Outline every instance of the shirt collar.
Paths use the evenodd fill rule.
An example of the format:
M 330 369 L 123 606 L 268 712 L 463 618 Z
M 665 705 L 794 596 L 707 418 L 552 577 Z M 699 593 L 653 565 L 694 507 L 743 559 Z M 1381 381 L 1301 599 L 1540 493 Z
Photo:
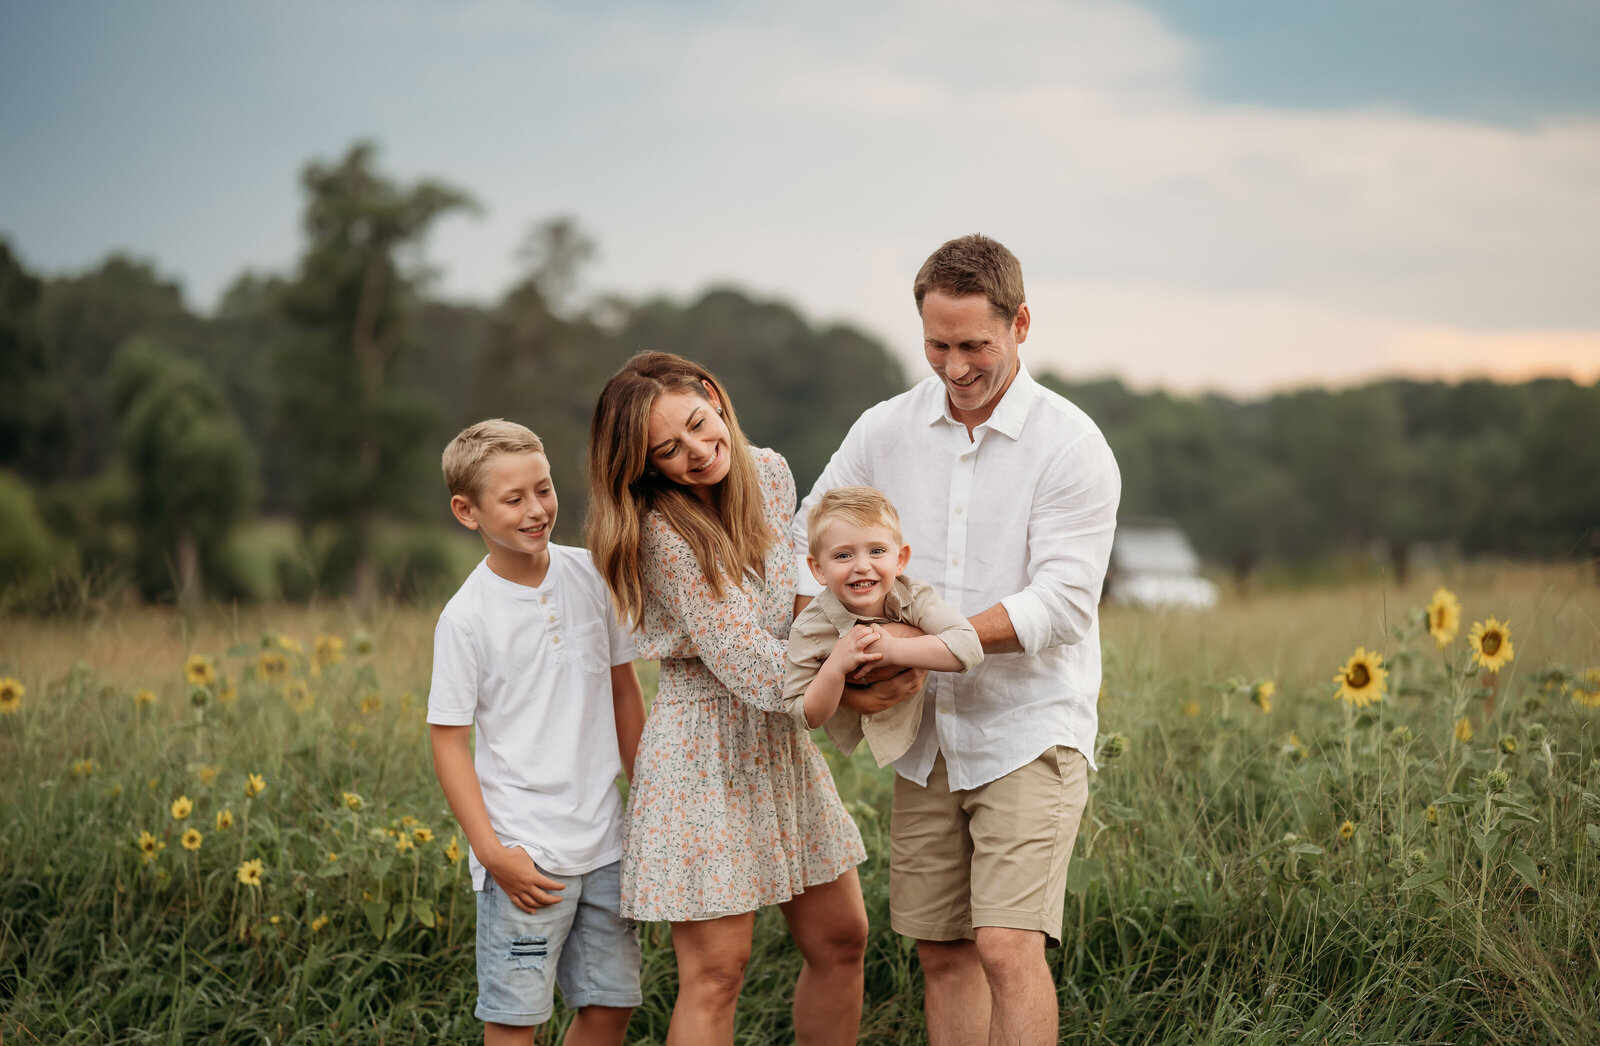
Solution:
M 825 589 L 819 598 L 824 615 L 841 636 L 861 621 L 879 622 L 903 620 L 904 609 L 910 603 L 910 591 L 904 575 L 896 578 L 885 600 L 885 613 L 883 617 L 863 618 L 856 615 L 845 607 L 830 590 Z
M 975 428 L 990 428 L 1015 440 L 1020 438 L 1030 408 L 1037 394 L 1038 386 L 1019 357 L 1017 374 L 988 419 Z M 955 424 L 962 424 L 950 413 L 948 393 L 936 374 L 932 379 L 937 385 L 937 393 L 927 417 L 928 425 L 942 420 Z

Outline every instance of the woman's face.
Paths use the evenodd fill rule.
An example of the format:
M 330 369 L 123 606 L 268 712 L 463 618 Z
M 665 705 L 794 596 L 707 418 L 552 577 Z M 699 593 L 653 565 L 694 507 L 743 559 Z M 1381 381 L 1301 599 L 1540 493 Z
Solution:
M 730 440 L 728 430 L 718 410 L 720 404 L 709 387 L 704 396 L 686 391 L 670 391 L 657 397 L 651 408 L 647 433 L 649 465 L 665 477 L 710 505 L 715 487 L 727 476 L 730 465 Z

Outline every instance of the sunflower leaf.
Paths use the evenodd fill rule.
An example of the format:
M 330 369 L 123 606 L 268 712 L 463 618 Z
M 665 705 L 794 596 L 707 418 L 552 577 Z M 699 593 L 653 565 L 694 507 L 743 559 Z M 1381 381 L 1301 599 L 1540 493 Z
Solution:
M 1477 801 L 1474 797 L 1462 795 L 1457 793 L 1449 793 L 1435 799 L 1433 803 L 1436 807 L 1442 806 L 1471 805 Z
M 1067 882 L 1067 890 L 1072 893 L 1082 895 L 1092 883 L 1102 878 L 1104 874 L 1104 866 L 1102 860 L 1095 858 L 1081 858 L 1070 862 Z
M 1586 791 L 1584 791 L 1581 797 L 1582 805 L 1587 809 L 1596 812 L 1600 812 L 1600 795 Z
M 431 929 L 435 924 L 434 914 L 430 901 L 425 898 L 419 897 L 413 900 L 412 910 L 420 924 Z
M 1519 851 L 1508 857 L 1508 864 L 1531 886 L 1537 889 L 1541 886 L 1538 867 L 1532 857 L 1524 851 Z
M 380 939 L 384 938 L 385 921 L 389 906 L 387 902 L 379 901 L 372 901 L 364 905 L 364 912 L 374 935 Z
M 1586 834 L 1591 845 L 1600 849 L 1600 826 L 1592 824 L 1585 825 Z

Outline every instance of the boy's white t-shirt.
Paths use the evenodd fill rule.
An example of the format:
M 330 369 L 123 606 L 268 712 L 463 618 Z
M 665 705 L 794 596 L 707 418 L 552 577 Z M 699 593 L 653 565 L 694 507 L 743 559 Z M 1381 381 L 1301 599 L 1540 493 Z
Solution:
M 614 780 L 621 771 L 610 682 L 610 667 L 630 662 L 636 654 L 631 630 L 617 622 L 609 593 L 586 550 L 550 544 L 550 565 L 541 586 L 529 587 L 501 578 L 483 560 L 443 609 L 437 627 L 427 720 L 431 725 L 476 725 L 475 767 L 492 827 L 503 845 L 522 845 L 542 871 L 566 875 L 582 874 L 618 860 L 622 852 L 623 804 Z M 474 888 L 483 889 L 485 871 L 475 852 L 469 856 Z

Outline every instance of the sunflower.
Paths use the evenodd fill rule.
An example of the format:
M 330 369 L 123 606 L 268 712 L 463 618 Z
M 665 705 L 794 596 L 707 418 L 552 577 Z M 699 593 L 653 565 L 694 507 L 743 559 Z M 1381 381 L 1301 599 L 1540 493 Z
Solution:
M 1513 755 L 1517 752 L 1519 744 L 1515 735 L 1508 734 L 1501 737 L 1498 743 L 1498 747 L 1501 752 L 1508 755 Z
M 241 862 L 236 872 L 236 878 L 240 884 L 258 888 L 262 885 L 264 870 L 263 860 L 259 859 L 252 859 Z
M 1198 702 L 1190 700 L 1182 704 L 1180 710 L 1183 716 L 1189 718 L 1193 718 L 1198 717 L 1201 713 L 1201 708 Z
M 336 635 L 328 635 L 318 634 L 314 640 L 314 656 L 317 662 L 323 665 L 340 664 L 343 660 L 345 643 L 344 639 Z
M 1350 840 L 1354 835 L 1356 830 L 1356 826 L 1354 822 L 1347 819 L 1339 826 L 1339 834 L 1342 840 Z
M 452 835 L 451 839 L 444 851 L 444 855 L 449 861 L 453 865 L 457 864 L 461 859 L 463 855 L 456 836 Z
M 154 861 L 159 851 L 165 845 L 148 831 L 141 831 L 137 840 L 136 845 L 146 862 Z
M 197 771 L 197 776 L 200 783 L 204 786 L 209 786 L 214 783 L 218 775 L 218 768 L 213 765 L 203 765 Z
M 1251 692 L 1251 701 L 1259 707 L 1264 714 L 1270 714 L 1272 710 L 1272 700 L 1275 694 L 1276 685 L 1274 680 L 1264 680 L 1255 684 Z
M 328 926 L 331 920 L 329 916 L 325 914 L 320 914 L 311 921 L 310 928 L 314 933 L 319 932 Z
M 1510 635 L 1509 621 L 1502 623 L 1492 616 L 1483 622 L 1475 623 L 1469 637 L 1469 644 L 1473 651 L 1473 662 L 1490 672 L 1496 673 L 1514 658 L 1514 650 Z
M 362 697 L 359 708 L 362 715 L 369 715 L 382 709 L 382 699 L 377 693 L 372 693 Z
M 182 834 L 181 843 L 184 849 L 191 851 L 198 851 L 201 847 L 203 838 L 202 834 L 198 829 L 191 827 Z
M 363 805 L 363 800 L 361 796 L 352 792 L 343 792 L 342 797 L 344 804 L 347 808 L 353 812 L 357 812 L 361 810 Z
M 170 812 L 173 820 L 186 820 L 193 811 L 193 803 L 187 796 L 181 795 L 170 803 Z
M 1440 648 L 1452 642 L 1460 626 L 1461 606 L 1456 596 L 1447 589 L 1440 587 L 1435 592 L 1426 610 L 1428 630 Z
M 1460 743 L 1465 744 L 1469 742 L 1474 735 L 1474 730 L 1470 721 L 1467 717 L 1463 717 L 1455 723 L 1454 730 L 1454 738 Z
M 189 657 L 185 663 L 183 671 L 186 681 L 195 686 L 210 686 L 217 680 L 215 664 L 209 658 L 199 654 L 194 654 Z
M 1600 708 L 1600 668 L 1591 668 L 1581 677 L 1581 681 L 1574 681 L 1572 685 L 1571 698 L 1574 703 L 1587 708 Z
M 418 827 L 413 830 L 412 835 L 415 843 L 420 846 L 432 841 L 434 836 L 430 828 L 424 827 Z
M 156 696 L 154 692 L 147 688 L 141 688 L 132 695 L 132 699 L 136 707 L 145 707 L 154 704 L 156 700 Z
M 265 792 L 266 786 L 263 776 L 249 772 L 244 791 L 246 799 L 252 799 Z
M 97 762 L 89 758 L 80 758 L 73 761 L 70 768 L 74 776 L 87 777 L 92 776 L 98 768 Z
M 228 704 L 236 700 L 238 696 L 238 689 L 236 685 L 230 683 L 222 687 L 218 692 L 217 699 L 220 704 Z
M 395 842 L 395 848 L 397 852 L 403 854 L 415 848 L 413 843 L 410 837 L 406 835 L 399 835 Z
M 1359 647 L 1332 680 L 1340 684 L 1336 697 L 1357 708 L 1382 700 L 1388 670 L 1382 667 L 1382 656 L 1375 651 L 1370 653 L 1363 647 Z
M 355 652 L 359 655 L 364 656 L 371 654 L 375 648 L 374 639 L 364 631 L 357 631 L 353 637 L 353 644 Z
M 277 645 L 283 650 L 288 653 L 297 655 L 303 653 L 303 647 L 296 639 L 286 634 L 279 634 L 276 638 Z
M 1438 825 L 1439 813 L 1438 808 L 1435 804 L 1429 803 L 1424 812 L 1425 821 L 1430 825 Z
M 234 816 L 230 809 L 225 808 L 217 812 L 215 819 L 215 828 L 219 831 L 225 830 L 232 827 L 234 820 Z
M 12 677 L 0 678 L 0 714 L 9 715 L 16 713 L 19 709 L 26 689 L 20 681 Z
M 274 680 L 282 678 L 288 671 L 288 660 L 283 654 L 273 651 L 266 651 L 259 656 L 256 663 L 256 673 L 258 677 L 267 680 Z

